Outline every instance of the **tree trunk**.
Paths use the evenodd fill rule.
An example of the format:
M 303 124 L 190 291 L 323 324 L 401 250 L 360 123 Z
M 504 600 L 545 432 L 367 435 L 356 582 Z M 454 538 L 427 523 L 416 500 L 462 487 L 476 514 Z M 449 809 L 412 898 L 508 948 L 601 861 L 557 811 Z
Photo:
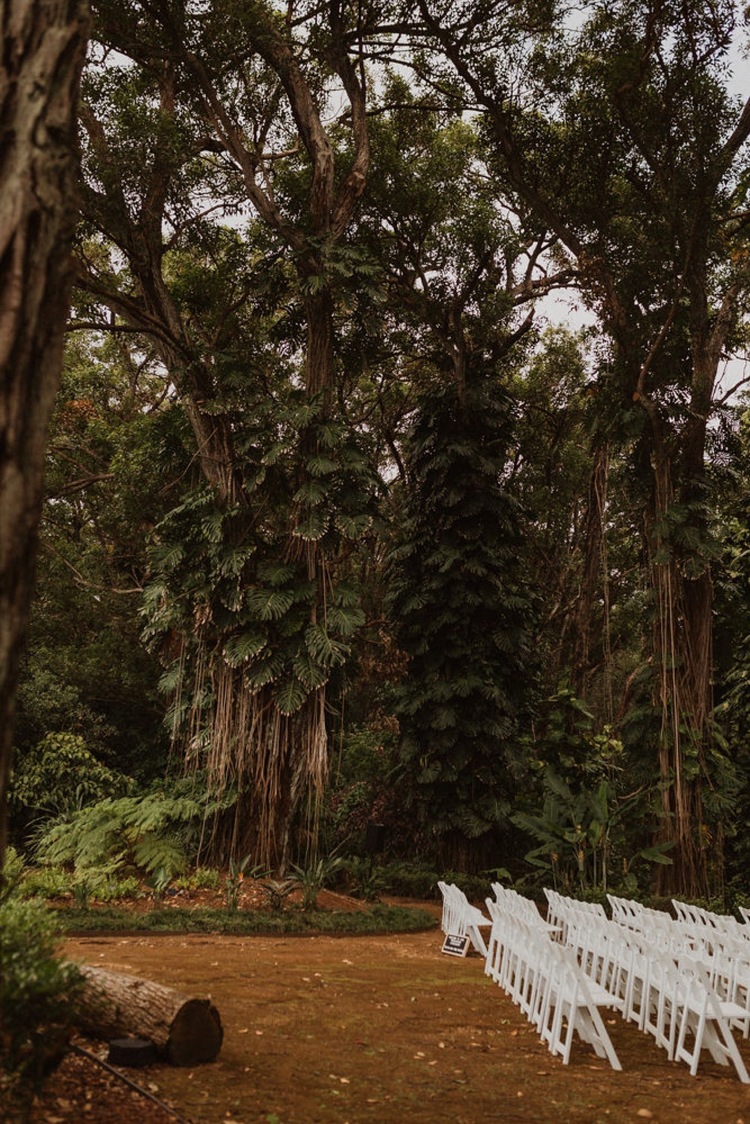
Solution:
M 326 285 L 319 292 L 305 300 L 305 314 L 307 329 L 307 342 L 305 360 L 307 394 L 311 396 L 324 391 L 323 411 L 330 409 L 330 393 L 333 380 L 333 346 L 334 342 L 333 319 L 333 299 L 329 289 Z
M 578 597 L 572 615 L 572 682 L 575 693 L 582 698 L 587 698 L 592 677 L 592 650 L 601 635 L 604 650 L 603 655 L 607 722 L 613 722 L 613 710 L 611 690 L 611 671 L 608 646 L 608 578 L 604 532 L 606 513 L 609 461 L 608 446 L 600 445 L 594 449 L 584 524 L 582 549 L 583 565 Z M 604 602 L 604 620 L 597 619 L 597 604 L 602 595 Z
M 3 55 L 0 61 L 0 287 L 0 869 L 6 841 L 6 803 L 17 679 L 32 592 L 43 484 L 44 458 L 48 423 L 59 380 L 71 278 L 70 246 L 74 227 L 77 165 L 76 112 L 79 81 L 86 48 L 88 9 L 86 0 L 5 0 L 0 10 Z
M 283 873 L 290 859 L 292 823 L 300 802 L 307 792 L 313 800 L 320 797 L 327 766 L 327 742 L 325 720 L 325 686 L 312 691 L 299 712 L 288 716 L 279 711 L 272 689 L 249 690 L 240 669 L 231 669 L 219 658 L 212 669 L 212 685 L 217 699 L 210 720 L 210 746 L 206 761 L 210 791 L 219 794 L 235 784 L 239 794 L 233 808 L 216 816 L 202 851 L 208 861 L 225 864 L 231 857 L 238 863 L 250 856 L 252 863 Z
M 175 1065 L 188 1066 L 214 1061 L 221 1048 L 223 1033 L 219 1012 L 209 999 L 190 998 L 164 986 L 142 979 L 90 966 L 82 966 L 81 970 L 87 982 L 80 1003 L 79 1024 L 85 1032 L 105 1039 L 136 1036 L 152 1040 L 159 1052 Z
M 658 447 L 653 462 L 655 498 L 651 529 L 652 549 L 651 574 L 656 600 L 653 647 L 656 665 L 654 700 L 661 713 L 659 768 L 663 814 L 659 835 L 660 842 L 672 842 L 670 866 L 659 865 L 656 875 L 656 891 L 664 896 L 708 897 L 707 830 L 704 820 L 702 789 L 707 778 L 706 755 L 712 716 L 712 582 L 708 569 L 692 578 L 687 575 L 677 546 L 669 539 L 668 517 L 676 500 L 672 490 L 670 458 Z

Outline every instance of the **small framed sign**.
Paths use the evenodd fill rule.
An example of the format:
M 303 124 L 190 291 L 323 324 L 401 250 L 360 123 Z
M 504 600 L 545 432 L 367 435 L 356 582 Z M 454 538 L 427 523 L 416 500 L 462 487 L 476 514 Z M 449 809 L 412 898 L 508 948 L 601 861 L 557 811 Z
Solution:
M 470 945 L 470 937 L 467 935 L 461 935 L 447 934 L 445 938 L 441 951 L 449 955 L 464 957 L 466 956 Z

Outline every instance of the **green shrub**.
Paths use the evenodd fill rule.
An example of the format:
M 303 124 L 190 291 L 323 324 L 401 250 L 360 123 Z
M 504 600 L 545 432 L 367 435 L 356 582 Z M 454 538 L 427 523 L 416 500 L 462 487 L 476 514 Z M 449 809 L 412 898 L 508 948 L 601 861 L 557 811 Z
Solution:
M 263 933 L 291 934 L 338 933 L 373 933 L 425 931 L 437 927 L 437 918 L 419 908 L 377 905 L 369 909 L 350 911 L 309 911 L 276 909 L 272 911 L 259 911 L 216 909 L 157 909 L 138 916 L 137 927 L 140 932 L 157 932 L 233 933 L 240 934 Z M 133 913 L 112 906 L 93 911 L 62 910 L 62 921 L 70 932 L 115 932 L 134 929 Z
M 159 790 L 143 795 L 101 800 L 47 826 L 37 842 L 37 856 L 43 862 L 59 865 L 71 864 L 79 875 L 100 885 L 103 872 L 108 878 L 130 867 L 146 875 L 165 872 L 170 878 L 184 870 L 187 864 L 187 838 L 196 822 L 200 822 L 205 806 L 191 796 L 169 795 Z
M 292 865 L 292 877 L 297 886 L 301 889 L 303 897 L 302 902 L 303 911 L 317 909 L 317 901 L 319 893 L 331 882 L 335 874 L 342 868 L 343 860 L 338 857 L 322 858 L 306 867 Z
M 0 879 L 0 898 L 6 897 L 17 888 L 24 876 L 24 860 L 14 847 L 8 846 L 5 852 L 4 863 Z
M 14 769 L 11 782 L 10 801 L 20 811 L 49 817 L 65 814 L 110 796 L 124 794 L 132 782 L 127 778 L 103 765 L 88 749 L 82 737 L 69 732 L 48 733 L 35 747 L 23 754 Z
M 414 898 L 426 900 L 440 897 L 437 883 L 443 876 L 426 864 L 398 862 L 384 865 L 381 870 L 383 889 L 387 892 L 397 896 Z
M 343 865 L 348 881 L 349 891 L 362 900 L 372 902 L 377 901 L 384 888 L 384 880 L 381 868 L 374 865 L 371 861 L 357 857 L 346 860 Z
M 276 879 L 261 880 L 260 885 L 264 892 L 271 908 L 275 912 L 281 912 L 284 908 L 287 897 L 297 888 L 298 884 L 295 879 L 278 880 Z
M 221 880 L 221 876 L 219 871 L 215 869 L 206 867 L 198 867 L 189 874 L 182 875 L 175 880 L 174 884 L 177 889 L 191 890 L 206 889 L 215 890 L 219 888 Z
M 59 938 L 59 929 L 54 918 L 43 905 L 11 896 L 0 904 L 0 1093 L 0 1101 L 18 1111 L 20 1117 L 47 1076 L 63 1057 L 66 1051 L 75 1011 L 75 999 L 82 985 L 82 977 L 75 966 L 58 958 L 56 954 Z
M 18 892 L 21 897 L 26 898 L 40 897 L 46 899 L 57 897 L 72 891 L 72 877 L 70 872 L 63 867 L 54 865 L 54 866 L 31 868 L 25 872 L 18 886 Z
M 130 875 L 124 876 L 115 876 L 108 878 L 102 886 L 96 889 L 93 895 L 97 901 L 106 902 L 127 899 L 135 899 L 141 894 L 141 885 L 137 877 Z
M 429 865 L 416 863 L 396 862 L 378 868 L 379 889 L 395 896 L 427 900 L 436 900 L 440 898 L 438 884 L 439 880 L 455 884 L 460 887 L 471 901 L 483 901 L 490 893 L 491 883 L 495 878 L 494 872 L 487 872 L 481 875 L 469 875 L 459 871 L 451 870 L 436 871 Z

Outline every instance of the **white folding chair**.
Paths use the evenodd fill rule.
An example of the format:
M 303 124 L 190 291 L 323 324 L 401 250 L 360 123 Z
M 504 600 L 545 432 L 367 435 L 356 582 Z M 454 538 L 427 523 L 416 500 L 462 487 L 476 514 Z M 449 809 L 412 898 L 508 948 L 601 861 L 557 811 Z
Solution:
M 616 1005 L 616 998 L 585 977 L 571 949 L 549 941 L 550 963 L 544 996 L 540 1006 L 537 1025 L 542 1039 L 548 1046 L 552 1055 L 561 1055 L 564 1065 L 569 1063 L 574 1033 L 592 1046 L 597 1056 L 607 1059 L 614 1070 L 621 1070 L 621 1065 L 598 1009 Z
M 747 1011 L 733 1002 L 719 1000 L 711 986 L 705 966 L 693 958 L 681 956 L 677 968 L 677 989 L 674 1000 L 676 1021 L 678 1025 L 673 1051 L 674 1059 L 689 1064 L 691 1075 L 696 1075 L 702 1050 L 707 1049 L 715 1061 L 723 1065 L 733 1064 L 740 1080 L 744 1083 L 750 1083 L 750 1078 L 731 1031 L 731 1020 L 745 1016 Z
M 478 908 L 470 904 L 463 891 L 455 885 L 439 881 L 438 886 L 443 896 L 443 909 L 441 928 L 444 933 L 460 936 L 469 936 L 473 946 L 483 957 L 487 958 L 487 948 L 480 928 L 490 926 L 491 922 Z

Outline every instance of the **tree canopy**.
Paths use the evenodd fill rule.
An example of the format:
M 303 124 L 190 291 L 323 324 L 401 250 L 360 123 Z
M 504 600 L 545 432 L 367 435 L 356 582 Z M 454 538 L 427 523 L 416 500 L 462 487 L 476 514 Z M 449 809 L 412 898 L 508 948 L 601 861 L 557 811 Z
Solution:
M 699 895 L 723 887 L 748 778 L 739 714 L 744 713 L 743 504 L 747 480 L 742 399 L 721 381 L 728 359 L 743 355 L 747 322 L 750 104 L 734 95 L 732 64 L 745 30 L 740 5 L 626 1 L 585 4 L 330 4 L 97 0 L 78 117 L 82 151 L 75 281 L 65 373 L 50 438 L 39 591 L 20 697 L 17 752 L 31 761 L 60 734 L 80 737 L 99 762 L 145 786 L 182 767 L 211 798 L 200 846 L 219 863 L 245 859 L 280 868 L 325 846 L 361 847 L 363 817 L 388 821 L 392 848 L 475 869 L 521 862 L 546 793 L 607 819 L 623 872 L 636 854 L 656 862 L 658 889 Z M 550 323 L 549 293 L 573 292 L 590 325 Z M 605 847 L 593 827 L 582 846 Z

